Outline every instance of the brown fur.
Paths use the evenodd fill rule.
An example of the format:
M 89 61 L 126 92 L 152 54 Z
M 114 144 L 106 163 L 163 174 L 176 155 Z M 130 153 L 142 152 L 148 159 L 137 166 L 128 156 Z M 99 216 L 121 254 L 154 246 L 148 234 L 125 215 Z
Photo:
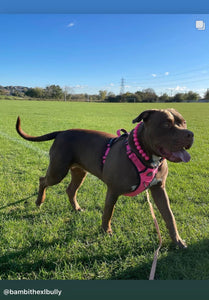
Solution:
M 107 191 L 103 216 L 102 217 L 102 229 L 111 234 L 111 220 L 115 204 L 120 195 L 131 192 L 133 186 L 139 185 L 139 178 L 135 168 L 129 159 L 126 154 L 126 148 L 124 144 L 124 138 L 120 138 L 117 142 L 113 144 L 103 167 L 102 162 L 102 157 L 106 148 L 108 141 L 116 136 L 108 133 L 90 130 L 75 129 L 63 131 L 58 131 L 44 135 L 40 137 L 33 137 L 27 134 L 21 129 L 20 118 L 18 117 L 16 128 L 18 133 L 26 140 L 39 142 L 54 139 L 54 142 L 50 150 L 50 163 L 45 177 L 40 177 L 39 194 L 35 205 L 39 206 L 45 201 L 45 192 L 47 187 L 57 184 L 66 176 L 69 170 L 71 171 L 71 182 L 66 190 L 72 207 L 77 211 L 81 210 L 76 198 L 77 192 L 85 178 L 88 171 L 100 179 L 107 185 Z M 184 147 L 190 148 L 193 141 L 193 133 L 186 129 L 186 124 L 184 118 L 175 110 L 172 109 L 168 110 L 149 110 L 142 113 L 132 122 L 134 123 L 143 120 L 145 125 L 140 128 L 138 139 L 143 148 L 150 157 L 162 156 L 159 149 L 166 149 L 166 151 L 178 151 Z M 171 238 L 179 247 L 186 247 L 185 243 L 180 237 L 177 228 L 174 216 L 171 210 L 169 200 L 166 192 L 165 185 L 168 172 L 167 162 L 165 158 L 156 176 L 155 185 L 150 187 L 153 198 L 168 228 Z M 133 143 L 133 131 L 130 132 L 129 139 L 129 144 L 134 152 L 139 155 Z

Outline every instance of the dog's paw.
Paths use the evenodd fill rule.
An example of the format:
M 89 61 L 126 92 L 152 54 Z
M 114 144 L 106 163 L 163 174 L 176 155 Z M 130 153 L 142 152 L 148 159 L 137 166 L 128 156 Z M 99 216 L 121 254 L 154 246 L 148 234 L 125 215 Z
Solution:
M 41 208 L 42 203 L 36 202 L 35 203 L 37 208 Z
M 187 247 L 187 245 L 185 241 L 180 239 L 180 241 L 179 239 L 176 243 L 178 247 L 182 249 L 186 249 Z
M 80 207 L 75 210 L 78 212 L 84 212 L 85 210 Z
M 112 229 L 111 231 L 108 231 L 106 232 L 110 238 L 111 236 L 112 238 L 113 234 Z
M 109 235 L 107 236 L 112 236 L 113 234 L 112 229 L 110 228 L 104 228 L 103 226 L 101 227 L 102 233 Z

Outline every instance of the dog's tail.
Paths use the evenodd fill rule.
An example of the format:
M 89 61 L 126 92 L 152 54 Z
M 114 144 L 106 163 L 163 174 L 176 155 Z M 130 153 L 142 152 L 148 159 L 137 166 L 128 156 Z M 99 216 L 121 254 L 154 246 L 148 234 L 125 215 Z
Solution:
M 62 131 L 58 131 L 54 132 L 41 136 L 36 137 L 32 136 L 29 135 L 22 130 L 21 125 L 20 117 L 18 116 L 16 124 L 16 129 L 19 135 L 23 138 L 29 141 L 38 142 L 46 141 L 51 140 L 56 138 L 56 136 Z

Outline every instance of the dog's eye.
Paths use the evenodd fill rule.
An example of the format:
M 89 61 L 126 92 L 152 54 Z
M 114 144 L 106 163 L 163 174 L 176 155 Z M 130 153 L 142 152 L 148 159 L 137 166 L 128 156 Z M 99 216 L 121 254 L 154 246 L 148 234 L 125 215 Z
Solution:
M 172 121 L 167 121 L 165 122 L 161 125 L 165 128 L 171 128 L 172 124 Z
M 185 127 L 183 128 L 187 127 L 187 124 L 185 120 L 180 122 L 179 122 L 176 124 L 180 127 Z

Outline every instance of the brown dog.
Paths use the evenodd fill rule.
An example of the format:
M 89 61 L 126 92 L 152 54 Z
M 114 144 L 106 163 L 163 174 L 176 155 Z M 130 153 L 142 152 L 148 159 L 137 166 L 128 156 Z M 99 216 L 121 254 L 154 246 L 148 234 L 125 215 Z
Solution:
M 71 182 L 66 190 L 71 204 L 75 210 L 81 210 L 76 198 L 77 191 L 83 182 L 88 171 L 100 179 L 107 185 L 107 191 L 105 205 L 102 220 L 102 227 L 106 232 L 111 233 L 111 220 L 115 204 L 120 195 L 132 192 L 140 183 L 140 178 L 139 173 L 133 163 L 129 158 L 126 152 L 126 144 L 128 143 L 132 152 L 140 159 L 147 168 L 152 168 L 158 164 L 158 171 L 153 181 L 149 186 L 154 200 L 166 224 L 170 234 L 171 239 L 180 247 L 186 247 L 185 242 L 180 238 L 165 188 L 165 184 L 168 171 L 166 159 L 173 162 L 190 161 L 190 156 L 185 149 L 189 149 L 193 142 L 193 133 L 187 129 L 185 120 L 175 109 L 167 109 L 165 110 L 148 110 L 141 113 L 137 118 L 133 120 L 133 123 L 143 121 L 135 135 L 133 129 L 129 134 L 125 134 L 119 137 L 108 133 L 89 130 L 75 129 L 50 133 L 39 137 L 33 137 L 23 132 L 20 125 L 20 119 L 18 116 L 16 127 L 18 134 L 27 140 L 38 142 L 55 139 L 50 151 L 50 163 L 45 177 L 41 177 L 38 196 L 36 203 L 39 207 L 44 201 L 46 188 L 59 183 L 67 174 L 71 169 Z M 108 153 L 105 157 L 105 164 L 101 163 L 107 146 L 111 139 L 112 144 Z M 146 153 L 146 157 L 141 155 L 136 146 L 136 139 L 143 150 L 142 153 Z

